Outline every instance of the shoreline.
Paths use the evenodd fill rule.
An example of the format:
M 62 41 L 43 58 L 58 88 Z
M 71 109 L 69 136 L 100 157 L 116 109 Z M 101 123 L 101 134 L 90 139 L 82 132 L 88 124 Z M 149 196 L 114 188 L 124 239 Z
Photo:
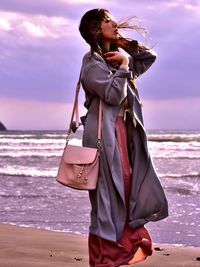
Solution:
M 0 267 L 69 267 L 89 267 L 88 261 L 87 236 L 66 232 L 53 231 L 42 229 L 4 224 L 0 224 Z M 200 247 L 188 247 L 177 245 L 153 244 L 154 251 L 152 256 L 145 261 L 135 265 L 142 267 L 148 266 L 149 267 L 160 267 L 161 265 L 164 267 L 193 267 L 200 266 Z
M 30 226 L 26 225 L 20 225 L 12 223 L 0 223 L 0 228 L 1 230 L 1 225 L 4 225 L 18 227 L 27 229 L 38 230 L 50 231 L 51 232 L 67 234 L 72 234 L 84 237 L 84 238 L 86 237 L 87 239 L 88 235 L 86 234 L 84 234 L 80 232 L 76 232 L 64 230 L 55 230 L 47 228 L 37 227 Z M 152 242 L 153 246 L 155 245 L 155 246 L 159 244 L 164 246 L 168 246 L 184 248 L 184 247 L 191 248 L 199 248 L 196 246 L 183 244 L 169 243 L 156 243 Z

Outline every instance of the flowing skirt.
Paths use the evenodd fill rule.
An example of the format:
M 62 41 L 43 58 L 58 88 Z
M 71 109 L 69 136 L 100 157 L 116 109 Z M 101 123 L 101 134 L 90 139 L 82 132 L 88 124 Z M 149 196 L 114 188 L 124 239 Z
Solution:
M 89 257 L 90 267 L 115 267 L 127 264 L 132 259 L 138 248 L 138 247 L 142 247 L 141 243 L 144 238 L 150 241 L 147 247 L 146 245 L 144 253 L 147 255 L 152 255 L 152 247 L 151 239 L 145 227 L 144 226 L 134 229 L 128 225 L 128 215 L 127 217 L 123 233 L 120 239 L 116 242 L 110 241 L 102 238 L 96 235 L 90 233 L 88 238 L 89 252 Z M 128 155 L 127 142 L 127 134 L 126 125 L 123 117 L 118 116 L 115 124 L 117 136 L 117 142 L 122 166 L 122 170 L 124 182 L 125 197 L 127 209 L 128 212 L 128 207 L 131 184 L 131 171 L 129 159 Z

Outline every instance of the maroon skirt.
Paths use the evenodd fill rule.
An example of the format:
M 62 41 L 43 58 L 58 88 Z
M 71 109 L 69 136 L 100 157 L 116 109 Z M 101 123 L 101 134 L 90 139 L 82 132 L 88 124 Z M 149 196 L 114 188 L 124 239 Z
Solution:
M 139 247 L 143 248 L 146 255 L 152 255 L 152 246 L 151 239 L 148 232 L 144 226 L 134 229 L 128 225 L 128 216 L 127 218 L 123 233 L 120 239 L 116 242 L 110 241 L 102 238 L 96 235 L 89 233 L 88 243 L 89 247 L 89 259 L 90 267 L 115 267 L 127 264 L 133 257 Z M 117 136 L 117 142 L 122 166 L 122 170 L 124 181 L 124 185 L 126 205 L 128 211 L 128 206 L 130 193 L 131 183 L 131 171 L 129 159 L 128 155 L 127 142 L 127 132 L 125 123 L 123 117 L 118 116 L 115 124 Z M 145 249 L 141 246 L 143 238 L 149 241 Z

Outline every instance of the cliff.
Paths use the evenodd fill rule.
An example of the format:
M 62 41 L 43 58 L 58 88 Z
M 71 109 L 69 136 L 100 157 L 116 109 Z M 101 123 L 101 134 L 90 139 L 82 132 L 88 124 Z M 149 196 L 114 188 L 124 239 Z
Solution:
M 0 131 L 6 131 L 7 130 L 5 126 L 4 127 L 3 123 L 0 122 Z

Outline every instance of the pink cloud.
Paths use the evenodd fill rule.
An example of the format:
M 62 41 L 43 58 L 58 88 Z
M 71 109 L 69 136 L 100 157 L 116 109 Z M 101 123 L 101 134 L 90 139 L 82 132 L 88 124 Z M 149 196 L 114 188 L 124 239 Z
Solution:
M 0 99 L 0 112 L 1 116 L 0 119 L 6 126 L 9 130 L 47 130 L 51 129 L 56 130 L 64 130 L 68 128 L 69 121 L 72 109 L 72 104 L 50 103 L 35 101 L 27 101 L 4 99 Z M 143 107 L 145 126 L 148 129 L 200 129 L 200 119 L 198 115 L 200 112 L 200 98 L 178 98 L 180 99 L 152 100 L 143 100 Z M 81 102 L 79 106 L 80 116 L 84 115 L 86 111 Z
M 197 130 L 195 129 L 200 129 L 200 118 L 198 114 L 200 114 L 200 97 L 196 98 L 179 98 L 175 99 L 157 100 L 147 100 L 143 101 L 144 120 L 147 129 L 192 129 Z
M 51 129 L 62 130 L 67 129 L 72 109 L 72 104 L 50 103 L 41 102 L 37 101 L 28 101 L 16 100 L 1 98 L 0 101 L 0 119 L 9 130 L 47 130 Z M 84 110 L 83 106 L 80 106 L 80 114 L 85 114 L 85 110 Z

